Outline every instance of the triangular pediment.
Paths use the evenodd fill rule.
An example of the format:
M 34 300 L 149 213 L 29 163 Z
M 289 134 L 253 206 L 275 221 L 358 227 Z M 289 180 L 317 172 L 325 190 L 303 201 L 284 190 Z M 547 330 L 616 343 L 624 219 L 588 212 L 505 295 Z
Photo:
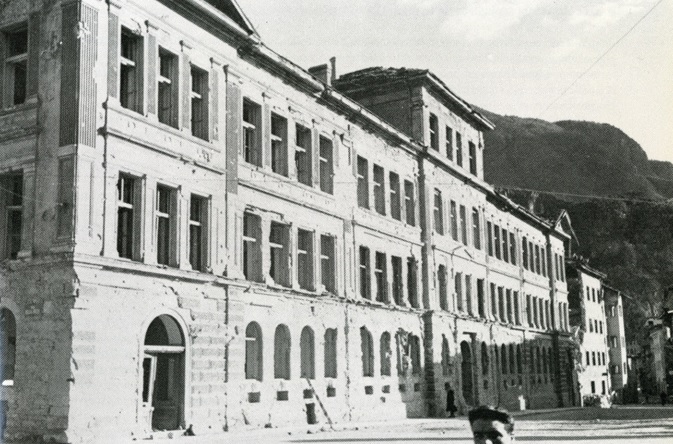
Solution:
M 236 0 L 204 0 L 209 4 L 228 17 L 248 33 L 257 35 L 257 32 L 252 24 L 238 4 Z

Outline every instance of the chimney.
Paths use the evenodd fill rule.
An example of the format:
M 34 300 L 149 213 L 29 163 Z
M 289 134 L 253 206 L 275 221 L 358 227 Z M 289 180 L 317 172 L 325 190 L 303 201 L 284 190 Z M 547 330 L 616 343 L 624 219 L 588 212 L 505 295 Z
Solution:
M 335 62 L 336 58 L 332 57 L 329 64 L 324 64 L 312 67 L 308 69 L 308 72 L 322 82 L 331 87 L 333 81 L 335 78 L 335 71 L 334 73 Z

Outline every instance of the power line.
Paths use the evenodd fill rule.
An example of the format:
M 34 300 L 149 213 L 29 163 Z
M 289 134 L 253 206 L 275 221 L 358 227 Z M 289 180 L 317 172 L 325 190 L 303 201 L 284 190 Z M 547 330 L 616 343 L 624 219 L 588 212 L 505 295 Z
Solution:
M 626 198 L 603 196 L 587 194 L 580 194 L 564 192 L 542 190 L 518 187 L 502 185 L 492 185 L 494 188 L 499 189 L 518 191 L 533 192 L 541 194 L 545 194 L 555 196 L 560 196 L 584 198 L 595 200 L 622 201 L 626 202 L 649 203 L 662 203 L 668 200 L 654 200 L 630 198 Z
M 660 0 L 655 4 L 624 34 L 614 43 L 599 57 L 586 69 L 554 100 L 540 113 L 538 114 L 537 118 L 539 118 L 549 110 L 554 105 L 581 79 L 595 66 L 609 53 L 641 23 L 655 8 L 661 4 L 665 0 Z

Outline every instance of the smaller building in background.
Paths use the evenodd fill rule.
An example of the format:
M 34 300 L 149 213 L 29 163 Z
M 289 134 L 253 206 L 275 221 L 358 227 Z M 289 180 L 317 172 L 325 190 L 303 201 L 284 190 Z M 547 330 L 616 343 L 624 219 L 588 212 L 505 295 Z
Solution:
M 646 321 L 645 328 L 645 337 L 641 344 L 642 350 L 641 356 L 642 364 L 642 368 L 640 376 L 641 393 L 651 399 L 651 397 L 658 397 L 661 392 L 671 393 L 670 387 L 667 383 L 667 373 L 671 371 L 670 367 L 673 360 L 670 349 L 671 335 L 670 327 L 666 326 L 662 318 L 651 318 Z
M 605 313 L 609 354 L 608 358 L 612 389 L 619 392 L 628 384 L 628 379 L 627 350 L 626 346 L 623 301 L 624 301 L 622 292 L 604 283 L 603 289 Z

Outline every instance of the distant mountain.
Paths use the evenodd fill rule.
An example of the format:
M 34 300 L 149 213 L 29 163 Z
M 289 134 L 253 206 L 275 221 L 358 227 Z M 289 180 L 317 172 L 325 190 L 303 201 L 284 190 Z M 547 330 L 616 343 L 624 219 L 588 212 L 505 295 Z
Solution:
M 481 110 L 497 127 L 485 135 L 484 169 L 486 181 L 502 189 L 514 200 L 526 206 L 534 201 L 533 210 L 543 217 L 552 218 L 562 209 L 567 209 L 580 244 L 572 251 L 588 259 L 590 265 L 605 272 L 611 284 L 633 296 L 635 301 L 626 303 L 627 339 L 638 338 L 646 317 L 660 315 L 664 289 L 673 283 L 673 163 L 649 160 L 640 146 L 622 131 L 610 125 L 590 122 L 571 121 L 549 122 L 540 120 L 498 115 Z M 541 190 L 534 194 L 525 190 Z
M 496 129 L 485 134 L 485 176 L 487 181 L 497 186 L 539 189 L 574 194 L 608 196 L 627 196 L 658 200 L 664 198 L 673 198 L 673 164 L 667 162 L 651 161 L 639 144 L 619 129 L 607 124 L 578 121 L 561 121 L 552 123 L 537 119 L 502 116 L 483 110 L 484 115 L 496 125 Z

